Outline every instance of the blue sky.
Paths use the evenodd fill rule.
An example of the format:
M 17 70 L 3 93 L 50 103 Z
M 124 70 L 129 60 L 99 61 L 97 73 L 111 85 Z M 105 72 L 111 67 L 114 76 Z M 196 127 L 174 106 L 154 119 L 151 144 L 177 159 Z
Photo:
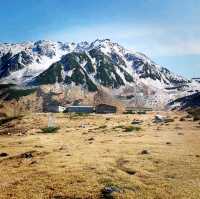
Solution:
M 30 40 L 47 39 L 65 41 L 74 41 L 76 42 L 86 40 L 91 41 L 97 38 L 109 38 L 125 46 L 142 52 L 148 55 L 156 62 L 170 69 L 175 72 L 183 75 L 187 77 L 200 77 L 200 1 L 198 0 L 8 0 L 4 1 L 2 0 L 0 8 L 0 18 L 1 22 L 0 29 L 0 42 L 20 42 Z

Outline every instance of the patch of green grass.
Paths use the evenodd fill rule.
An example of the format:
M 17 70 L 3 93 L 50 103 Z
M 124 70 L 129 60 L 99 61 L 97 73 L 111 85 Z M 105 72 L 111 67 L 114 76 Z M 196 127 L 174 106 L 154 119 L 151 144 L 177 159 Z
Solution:
M 86 117 L 90 116 L 90 113 L 67 113 L 69 114 L 69 118 L 72 119 L 76 119 L 80 117 Z
M 126 126 L 125 128 L 124 126 L 124 132 L 129 132 L 136 131 L 140 131 L 141 129 L 141 127 L 130 126 Z
M 137 114 L 146 114 L 146 111 L 138 111 Z
M 77 113 L 74 115 L 84 117 L 86 116 L 89 116 L 91 114 L 87 113 Z
M 124 111 L 123 114 L 132 114 L 132 111 Z
M 130 110 L 126 110 L 128 111 L 123 112 L 123 114 L 136 114 L 135 111 Z
M 41 129 L 42 133 L 56 133 L 59 129 L 59 127 L 46 127 Z
M 119 125 L 112 128 L 115 129 L 120 128 L 124 130 L 124 132 L 129 132 L 136 131 L 140 131 L 141 129 L 141 127 L 132 126 L 130 125 L 131 126 Z
M 24 96 L 30 95 L 31 94 L 35 92 L 36 90 L 35 88 L 31 89 L 17 89 L 11 88 L 13 89 L 9 89 L 8 93 L 7 91 L 8 95 L 6 98 L 6 100 L 19 99 Z

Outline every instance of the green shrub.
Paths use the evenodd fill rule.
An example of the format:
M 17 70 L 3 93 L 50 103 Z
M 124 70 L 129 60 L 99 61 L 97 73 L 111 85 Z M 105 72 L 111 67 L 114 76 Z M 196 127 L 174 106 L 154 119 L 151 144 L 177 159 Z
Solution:
M 128 111 L 123 112 L 123 114 L 135 114 L 135 111 L 130 110 L 126 110 Z
M 59 127 L 46 127 L 41 129 L 42 133 L 56 133 L 59 129 Z
M 124 132 L 138 131 L 142 129 L 140 128 L 142 127 L 130 126 L 119 125 L 112 128 L 115 129 L 120 128 L 124 130 Z
M 142 129 L 139 127 L 131 126 L 127 126 L 125 127 L 124 128 L 124 132 L 127 132 L 138 131 Z
M 90 116 L 90 113 L 66 113 L 69 115 L 69 119 L 79 119 L 79 117 L 85 117 Z
M 137 114 L 146 114 L 146 111 L 138 111 Z
M 83 113 L 79 112 L 81 113 L 77 113 L 74 115 L 79 116 L 89 116 L 89 113 Z
M 8 93 L 8 97 L 7 95 L 6 100 L 8 100 L 17 99 L 17 100 L 24 96 L 30 95 L 31 94 L 35 92 L 36 91 L 35 87 L 34 89 L 15 89 L 14 88 L 10 89 L 7 93 Z

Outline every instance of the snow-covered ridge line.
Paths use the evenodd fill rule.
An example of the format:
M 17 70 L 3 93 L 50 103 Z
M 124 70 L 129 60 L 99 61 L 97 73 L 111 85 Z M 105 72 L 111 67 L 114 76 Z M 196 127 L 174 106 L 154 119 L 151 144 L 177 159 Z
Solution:
M 72 43 L 68 43 L 49 41 L 41 40 L 34 42 L 26 42 L 14 44 L 0 44 L 0 57 L 1 61 L 0 68 L 0 82 L 10 82 L 18 84 L 22 84 L 30 80 L 49 68 L 52 64 L 60 60 L 62 56 L 72 52 L 78 52 L 76 53 L 86 52 L 87 55 L 89 51 L 94 50 L 101 52 L 112 60 L 114 64 L 121 65 L 125 71 L 135 78 L 142 80 L 142 82 L 149 84 L 149 82 L 153 86 L 163 87 L 167 85 L 173 84 L 176 82 L 187 81 L 187 80 L 177 75 L 175 75 L 166 69 L 160 66 L 153 62 L 150 58 L 143 54 L 133 50 L 131 51 L 112 41 L 108 39 L 104 39 L 102 40 L 98 39 L 90 43 L 88 42 Z M 95 58 L 92 58 L 88 55 L 92 62 L 95 68 L 96 67 Z M 117 69 L 118 73 L 121 72 Z M 120 73 L 119 76 L 123 76 Z

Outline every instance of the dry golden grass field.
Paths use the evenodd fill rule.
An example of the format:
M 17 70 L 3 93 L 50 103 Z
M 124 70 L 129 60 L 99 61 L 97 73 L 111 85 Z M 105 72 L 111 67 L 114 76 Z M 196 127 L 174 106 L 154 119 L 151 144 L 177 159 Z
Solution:
M 187 199 L 191 198 L 196 199 L 200 198 L 200 125 L 198 121 L 194 122 L 191 118 L 180 120 L 187 113 L 175 112 L 160 112 L 161 115 L 170 116 L 174 121 L 156 124 L 152 121 L 157 112 L 152 112 L 142 115 L 115 114 L 111 115 L 78 115 L 54 114 L 56 124 L 59 128 L 58 132 L 50 133 L 45 133 L 40 130 L 47 126 L 48 120 L 47 114 L 28 114 L 3 124 L 0 128 L 0 199 L 7 199 L 86 199 L 109 198 L 132 199 L 136 198 L 147 199 L 176 199 L 183 198 Z M 137 125 L 130 124 L 135 119 L 143 120 L 143 124 Z M 131 125 L 138 128 L 132 128 Z

